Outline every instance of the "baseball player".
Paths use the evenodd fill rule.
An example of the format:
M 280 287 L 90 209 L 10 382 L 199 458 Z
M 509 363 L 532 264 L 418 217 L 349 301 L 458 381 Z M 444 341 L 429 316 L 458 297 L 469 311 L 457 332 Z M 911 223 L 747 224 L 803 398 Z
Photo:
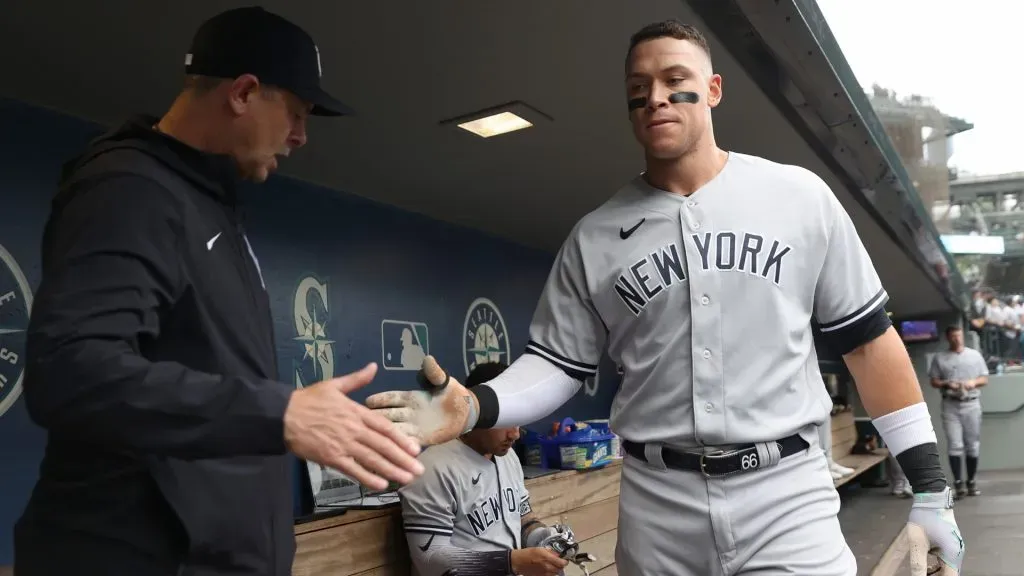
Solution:
M 512 574 L 527 576 L 557 576 L 568 563 L 549 548 L 540 545 L 555 533 L 557 528 L 543 525 L 533 516 L 521 464 L 512 446 L 519 437 L 519 427 L 480 429 L 424 451 L 419 457 L 426 471 L 418 479 L 400 489 L 404 529 L 416 576 Z M 485 363 L 477 366 L 465 380 L 469 389 L 500 374 L 506 366 L 499 363 Z
M 467 430 L 527 424 L 547 416 L 576 393 L 586 377 L 595 373 L 603 350 L 625 371 L 611 408 L 611 422 L 628 454 L 622 467 L 616 564 L 620 574 L 678 576 L 788 573 L 806 576 L 854 576 L 858 568 L 838 523 L 839 500 L 816 430 L 828 421 L 831 405 L 818 366 L 811 325 L 816 320 L 831 350 L 842 354 L 877 430 L 898 459 L 915 492 L 908 523 L 920 527 L 948 570 L 959 571 L 964 551 L 928 410 L 906 350 L 883 308 L 888 297 L 851 220 L 827 184 L 809 170 L 718 148 L 712 127 L 712 111 L 723 100 L 722 78 L 713 72 L 707 41 L 694 27 L 669 20 L 647 26 L 633 36 L 626 56 L 624 89 L 634 135 L 645 152 L 646 170 L 576 223 L 557 255 L 531 322 L 526 352 L 492 381 L 468 391 L 428 356 L 421 371 L 436 389 L 381 392 L 365 402 L 427 445 L 448 440 Z
M 980 452 L 980 442 L 982 411 L 980 400 L 980 388 L 987 383 L 988 367 L 983 357 L 977 350 L 965 347 L 963 330 L 958 326 L 949 326 L 946 330 L 946 337 L 949 343 L 949 349 L 936 354 L 931 363 L 929 373 L 932 387 L 940 389 L 943 398 L 941 411 L 943 424 L 947 438 L 949 461 L 953 474 L 956 497 L 961 498 L 966 495 L 974 496 L 980 494 L 975 480 Z M 966 489 L 963 480 L 962 460 L 965 456 L 967 477 Z

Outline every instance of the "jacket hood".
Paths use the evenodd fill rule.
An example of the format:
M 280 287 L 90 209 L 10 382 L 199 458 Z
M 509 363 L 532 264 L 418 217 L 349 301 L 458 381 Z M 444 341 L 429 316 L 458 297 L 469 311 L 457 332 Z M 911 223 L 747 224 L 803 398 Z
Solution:
M 67 203 L 81 187 L 83 180 L 92 181 L 119 174 L 145 173 L 136 167 L 137 154 L 144 154 L 158 161 L 169 169 L 189 180 L 198 189 L 219 199 L 227 204 L 234 205 L 236 201 L 236 190 L 240 180 L 236 166 L 232 158 L 226 155 L 212 154 L 198 150 L 154 129 L 159 118 L 147 115 L 138 115 L 92 140 L 81 154 L 65 163 L 62 168 L 57 195 L 54 199 L 54 210 L 58 209 Z

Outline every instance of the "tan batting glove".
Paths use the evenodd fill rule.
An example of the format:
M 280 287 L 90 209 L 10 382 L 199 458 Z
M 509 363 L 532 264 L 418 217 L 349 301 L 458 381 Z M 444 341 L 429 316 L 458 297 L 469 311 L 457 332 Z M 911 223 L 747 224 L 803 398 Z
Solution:
M 418 377 L 424 390 L 380 392 L 366 398 L 366 406 L 390 420 L 403 432 L 417 439 L 424 446 L 440 444 L 456 438 L 469 431 L 475 424 L 479 411 L 475 396 L 460 383 L 441 368 L 434 357 L 429 355 L 424 358 Z
M 907 535 L 910 545 L 911 576 L 958 576 L 961 570 L 965 551 L 963 539 L 953 514 L 953 492 L 947 486 L 942 493 L 916 493 L 907 524 Z

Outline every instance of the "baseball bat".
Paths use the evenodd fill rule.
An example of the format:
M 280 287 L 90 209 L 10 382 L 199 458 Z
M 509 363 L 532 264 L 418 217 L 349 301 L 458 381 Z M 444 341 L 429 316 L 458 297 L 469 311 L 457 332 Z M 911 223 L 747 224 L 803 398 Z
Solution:
M 913 523 L 907 523 L 907 536 L 909 543 L 910 576 L 959 576 L 957 571 L 943 562 L 930 551 L 930 541 L 923 528 Z

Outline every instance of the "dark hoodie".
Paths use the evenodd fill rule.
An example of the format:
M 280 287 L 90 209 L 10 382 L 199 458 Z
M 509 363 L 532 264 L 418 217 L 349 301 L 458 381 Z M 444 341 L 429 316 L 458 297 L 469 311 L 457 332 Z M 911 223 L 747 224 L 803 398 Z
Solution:
M 43 279 L 35 296 L 28 336 L 24 395 L 31 418 L 50 433 L 36 488 L 16 530 L 16 568 L 18 575 L 49 574 L 125 574 L 129 563 L 132 573 L 177 574 L 181 564 L 185 574 L 290 574 L 294 548 L 290 468 L 283 437 L 283 414 L 293 388 L 279 382 L 269 302 L 257 261 L 244 233 L 236 204 L 237 172 L 230 158 L 202 153 L 152 129 L 157 118 L 139 117 L 91 142 L 85 154 L 66 165 L 42 242 Z

